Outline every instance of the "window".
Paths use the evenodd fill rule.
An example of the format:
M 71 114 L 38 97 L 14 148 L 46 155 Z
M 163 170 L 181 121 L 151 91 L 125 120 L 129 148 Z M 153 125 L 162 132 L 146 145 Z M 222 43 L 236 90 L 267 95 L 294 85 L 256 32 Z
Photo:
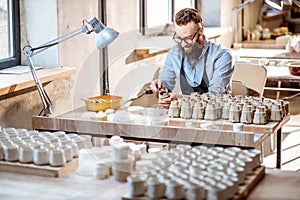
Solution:
M 180 0 L 139 0 L 140 14 L 140 26 L 139 28 L 143 35 L 148 34 L 146 35 L 161 31 L 165 28 L 167 24 L 172 24 L 173 22 L 173 17 L 177 11 L 178 12 L 181 9 L 187 7 L 191 7 L 195 8 L 196 6 L 196 0 L 184 0 L 186 1 Z
M 2 69 L 20 64 L 20 47 L 19 18 L 19 0 L 0 0 L 0 69 Z

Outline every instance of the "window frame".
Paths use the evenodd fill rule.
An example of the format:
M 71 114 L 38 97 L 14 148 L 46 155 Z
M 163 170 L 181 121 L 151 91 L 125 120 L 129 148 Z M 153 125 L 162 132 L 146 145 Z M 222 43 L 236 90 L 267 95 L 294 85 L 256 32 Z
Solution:
M 12 48 L 14 49 L 12 57 L 8 57 L 6 58 L 0 59 L 0 69 L 3 69 L 15 66 L 20 64 L 21 60 L 20 40 L 20 13 L 19 0 L 12 0 L 11 3 L 11 7 L 10 9 L 8 5 L 9 12 L 11 12 L 12 20 L 12 31 L 13 43 Z M 7 0 L 9 1 L 11 0 Z
M 148 34 L 146 30 L 146 29 L 150 29 L 149 28 L 147 24 L 147 6 L 148 0 L 139 0 L 139 31 L 143 36 Z M 172 16 L 176 15 L 175 14 L 175 0 L 168 0 L 171 5 L 170 6 L 171 10 L 169 12 L 168 10 L 170 17 L 172 23 L 174 20 Z M 194 1 L 194 8 L 199 9 L 199 1 L 195 0 Z M 164 26 L 166 24 L 161 24 L 161 26 Z

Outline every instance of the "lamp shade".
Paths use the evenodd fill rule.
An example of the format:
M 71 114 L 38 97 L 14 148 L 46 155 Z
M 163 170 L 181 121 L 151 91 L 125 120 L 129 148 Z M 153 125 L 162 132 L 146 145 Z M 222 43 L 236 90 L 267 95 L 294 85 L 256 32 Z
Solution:
M 105 28 L 96 34 L 96 45 L 98 49 L 100 49 L 105 47 L 118 37 L 119 34 L 120 33 L 112 28 L 106 27 Z

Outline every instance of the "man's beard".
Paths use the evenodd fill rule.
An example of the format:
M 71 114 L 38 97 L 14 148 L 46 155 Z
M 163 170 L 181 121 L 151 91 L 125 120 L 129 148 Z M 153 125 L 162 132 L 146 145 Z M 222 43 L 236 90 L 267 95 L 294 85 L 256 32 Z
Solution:
M 191 45 L 191 47 L 187 49 L 186 47 L 186 49 L 180 46 L 182 52 L 184 57 L 188 60 L 191 65 L 192 63 L 192 67 L 193 65 L 194 67 L 199 60 L 200 55 L 202 54 L 203 48 L 197 41 L 195 44 L 194 42 L 192 47 Z

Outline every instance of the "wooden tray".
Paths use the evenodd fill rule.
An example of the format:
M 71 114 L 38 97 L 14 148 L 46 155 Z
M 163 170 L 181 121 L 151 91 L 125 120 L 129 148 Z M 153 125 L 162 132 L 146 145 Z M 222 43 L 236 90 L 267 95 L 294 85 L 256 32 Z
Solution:
M 265 167 L 263 166 L 259 166 L 255 171 L 254 170 L 252 175 L 250 175 L 246 176 L 244 183 L 244 184 L 241 185 L 240 184 L 238 193 L 231 199 L 234 200 L 240 200 L 245 199 L 263 177 L 264 177 L 265 173 Z M 145 200 L 150 199 L 146 196 L 131 197 L 127 194 L 122 197 L 122 200 Z M 166 198 L 162 198 L 159 200 L 167 200 Z
M 54 177 L 62 177 L 67 175 L 71 172 L 76 170 L 78 166 L 78 158 L 76 158 L 69 162 L 65 165 L 61 167 L 53 167 L 49 165 L 36 165 L 32 163 L 25 164 L 23 163 L 18 162 L 0 161 L 0 171 L 12 172 L 17 173 L 28 174 L 41 176 Z

